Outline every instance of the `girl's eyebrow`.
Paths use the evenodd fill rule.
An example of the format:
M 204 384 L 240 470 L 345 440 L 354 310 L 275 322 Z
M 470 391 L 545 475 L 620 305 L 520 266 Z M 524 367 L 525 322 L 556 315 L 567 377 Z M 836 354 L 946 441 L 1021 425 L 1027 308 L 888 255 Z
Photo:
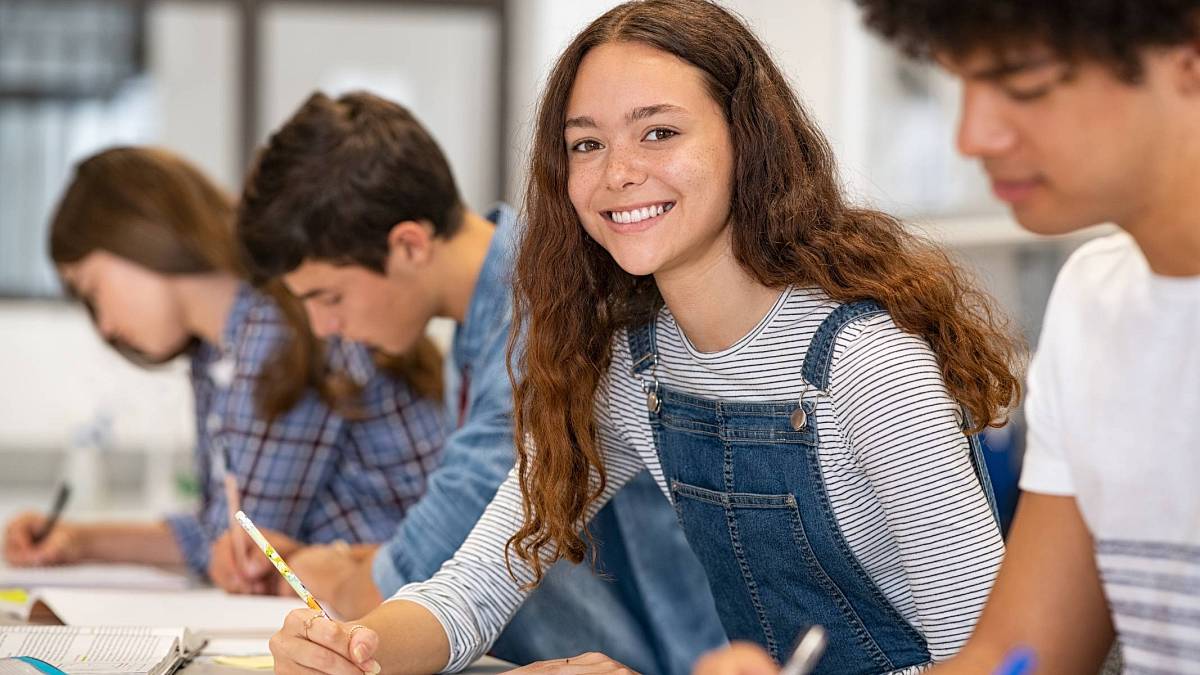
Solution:
M 598 126 L 592 118 L 587 116 L 580 116 L 567 119 L 564 125 L 565 129 L 576 128 L 595 128 Z
M 684 108 L 676 105 L 665 103 L 637 107 L 626 114 L 626 121 L 639 121 L 659 114 L 675 112 L 686 112 Z M 595 120 L 588 116 L 578 116 L 567 119 L 564 125 L 564 129 L 577 128 L 598 128 Z
M 686 112 L 683 108 L 672 104 L 663 103 L 636 108 L 626 115 L 628 121 L 639 121 L 660 114 L 674 112 Z

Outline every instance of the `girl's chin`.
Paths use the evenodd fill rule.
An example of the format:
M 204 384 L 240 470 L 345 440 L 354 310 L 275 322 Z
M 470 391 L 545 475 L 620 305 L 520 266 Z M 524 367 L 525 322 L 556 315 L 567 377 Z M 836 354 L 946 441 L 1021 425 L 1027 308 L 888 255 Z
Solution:
M 627 273 L 634 276 L 646 276 L 655 274 L 661 267 L 661 261 L 656 258 L 652 258 L 644 255 L 639 256 L 627 255 L 625 256 L 617 255 L 613 258 L 620 268 Z

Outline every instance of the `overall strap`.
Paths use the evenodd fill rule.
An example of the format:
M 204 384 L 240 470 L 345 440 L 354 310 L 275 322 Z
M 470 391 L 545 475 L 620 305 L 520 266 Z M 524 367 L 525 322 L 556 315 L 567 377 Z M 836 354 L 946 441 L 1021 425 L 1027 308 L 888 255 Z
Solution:
M 886 311 L 879 303 L 873 300 L 861 300 L 840 305 L 820 324 L 808 348 L 802 370 L 802 376 L 808 384 L 825 391 L 829 385 L 830 369 L 836 337 L 849 324 L 861 318 L 880 314 Z
M 656 358 L 656 349 L 654 334 L 655 318 L 649 322 L 635 327 L 629 328 L 627 332 L 627 341 L 630 353 L 632 365 L 632 375 L 637 376 L 655 364 Z

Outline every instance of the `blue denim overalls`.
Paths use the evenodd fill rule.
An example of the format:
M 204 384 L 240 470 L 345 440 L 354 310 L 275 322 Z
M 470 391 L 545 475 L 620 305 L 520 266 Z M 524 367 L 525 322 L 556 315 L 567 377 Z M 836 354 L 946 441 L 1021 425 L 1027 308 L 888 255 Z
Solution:
M 628 332 L 634 374 L 647 391 L 647 409 L 664 475 L 686 537 L 706 571 L 720 617 L 730 640 L 749 640 L 765 647 L 776 661 L 785 661 L 797 636 L 811 624 L 821 624 L 828 632 L 829 644 L 815 673 L 876 675 L 931 661 L 924 637 L 902 617 L 860 565 L 840 531 L 825 489 L 819 464 L 816 408 L 827 403 L 823 399 L 752 402 L 703 399 L 660 386 L 653 374 L 657 359 L 653 323 Z M 872 300 L 840 305 L 821 323 L 808 348 L 803 366 L 804 389 L 826 390 L 836 335 L 851 322 L 886 311 Z M 977 438 L 970 437 L 973 465 L 994 512 L 994 501 Z

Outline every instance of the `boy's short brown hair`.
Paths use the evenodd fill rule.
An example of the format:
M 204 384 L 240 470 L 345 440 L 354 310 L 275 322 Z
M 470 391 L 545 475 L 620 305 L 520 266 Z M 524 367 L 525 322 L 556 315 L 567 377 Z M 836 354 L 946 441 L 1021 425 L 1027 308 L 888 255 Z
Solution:
M 246 266 L 257 281 L 279 277 L 297 268 L 306 259 L 358 265 L 383 274 L 388 251 L 387 236 L 395 224 L 410 220 L 431 222 L 436 236 L 452 237 L 462 223 L 463 211 L 460 195 L 447 161 L 437 142 L 405 107 L 366 92 L 355 92 L 333 99 L 318 91 L 269 139 L 248 175 L 237 218 L 237 232 Z

